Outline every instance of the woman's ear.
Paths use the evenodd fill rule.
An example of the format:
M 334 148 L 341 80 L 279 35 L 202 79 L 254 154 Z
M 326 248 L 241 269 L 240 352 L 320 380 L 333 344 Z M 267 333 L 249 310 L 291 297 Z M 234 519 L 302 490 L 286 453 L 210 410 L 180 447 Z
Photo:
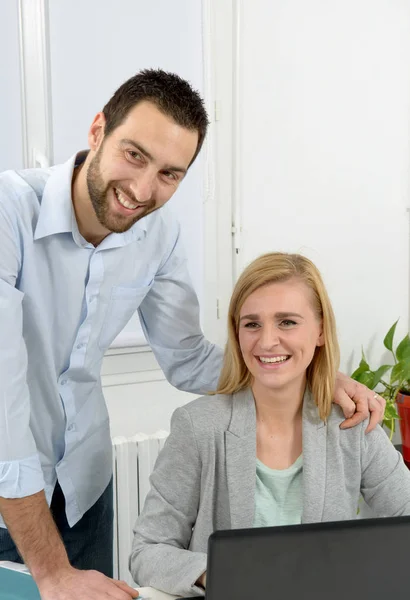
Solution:
M 321 322 L 320 327 L 320 333 L 317 342 L 316 346 L 319 347 L 323 346 L 325 342 L 324 338 L 323 329 L 323 325 Z

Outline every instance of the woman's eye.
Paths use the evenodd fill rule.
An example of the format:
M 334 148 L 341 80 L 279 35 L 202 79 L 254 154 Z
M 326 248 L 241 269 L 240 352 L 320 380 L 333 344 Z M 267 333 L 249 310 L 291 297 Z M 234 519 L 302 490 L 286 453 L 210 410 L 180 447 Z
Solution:
M 259 324 L 255 322 L 250 322 L 245 324 L 245 328 L 250 328 L 250 329 L 259 327 Z
M 286 327 L 290 327 L 297 324 L 296 323 L 296 322 L 292 320 L 288 319 L 286 319 L 281 322 L 282 327 L 283 326 Z

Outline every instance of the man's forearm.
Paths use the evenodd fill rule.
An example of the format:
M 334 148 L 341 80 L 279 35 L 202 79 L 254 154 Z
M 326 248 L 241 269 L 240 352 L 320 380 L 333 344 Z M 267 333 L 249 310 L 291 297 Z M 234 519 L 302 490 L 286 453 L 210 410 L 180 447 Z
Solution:
M 0 511 L 11 535 L 24 561 L 38 584 L 43 579 L 55 575 L 59 571 L 70 568 L 67 554 L 53 519 L 45 498 L 44 490 L 33 495 L 19 499 L 7 499 L 0 496 Z

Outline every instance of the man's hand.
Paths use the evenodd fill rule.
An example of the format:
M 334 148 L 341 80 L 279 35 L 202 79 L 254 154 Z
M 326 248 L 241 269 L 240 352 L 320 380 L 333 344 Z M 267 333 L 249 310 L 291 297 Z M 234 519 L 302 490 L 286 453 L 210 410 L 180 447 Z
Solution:
M 386 404 L 385 400 L 379 395 L 362 384 L 339 372 L 336 378 L 335 393 L 334 402 L 341 407 L 346 419 L 340 426 L 343 429 L 355 426 L 370 416 L 370 420 L 365 433 L 371 432 L 383 418 Z
M 70 567 L 52 577 L 52 579 L 46 577 L 44 580 L 37 582 L 42 600 L 94 600 L 101 598 L 116 600 L 130 600 L 138 597 L 138 592 L 122 581 L 113 580 L 96 571 L 92 571 L 78 570 Z
M 17 546 L 39 589 L 42 600 L 95 600 L 104 598 L 108 600 L 129 600 L 138 597 L 138 592 L 121 581 L 113 580 L 96 571 L 77 570 L 70 565 L 65 548 L 61 539 L 45 498 L 44 490 L 27 497 L 14 499 L 0 498 L 0 511 Z

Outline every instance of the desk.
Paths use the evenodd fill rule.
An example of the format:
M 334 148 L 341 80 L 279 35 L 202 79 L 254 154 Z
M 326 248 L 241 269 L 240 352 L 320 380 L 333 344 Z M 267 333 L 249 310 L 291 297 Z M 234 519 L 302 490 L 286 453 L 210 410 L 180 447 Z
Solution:
M 145 587 L 143 588 L 136 588 L 139 592 L 141 596 L 144 600 L 176 600 L 177 596 L 170 595 L 150 587 Z M 29 573 L 27 568 L 23 565 L 6 561 L 0 561 L 0 567 L 2 567 L 14 571 L 18 571 L 22 573 L 24 577 L 31 577 L 30 573 Z M 2 597 L 0 589 L 0 600 Z
M 142 597 L 147 600 L 174 600 L 178 598 L 178 596 L 170 595 L 150 587 L 146 587 L 142 588 L 136 588 L 139 592 Z

